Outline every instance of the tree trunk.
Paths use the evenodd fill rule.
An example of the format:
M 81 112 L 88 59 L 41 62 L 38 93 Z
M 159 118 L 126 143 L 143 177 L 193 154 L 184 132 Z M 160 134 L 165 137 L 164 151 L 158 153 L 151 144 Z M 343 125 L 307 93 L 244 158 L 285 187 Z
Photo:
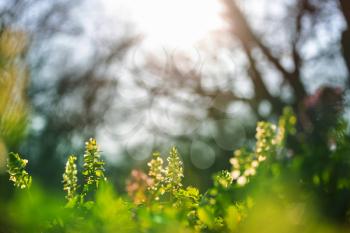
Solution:
M 342 35 L 342 42 L 341 40 L 342 45 L 342 49 L 343 55 L 350 75 L 350 1 L 348 0 L 339 0 L 340 4 L 340 7 L 343 13 L 345 20 L 347 24 L 347 29 L 345 29 Z M 348 77 L 348 85 L 350 88 L 350 77 Z

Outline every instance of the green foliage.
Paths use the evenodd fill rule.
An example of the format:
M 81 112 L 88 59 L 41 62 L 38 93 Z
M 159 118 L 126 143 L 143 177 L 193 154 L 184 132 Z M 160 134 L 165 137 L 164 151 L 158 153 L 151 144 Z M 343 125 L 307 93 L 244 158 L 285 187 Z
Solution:
M 40 189 L 29 189 L 30 192 L 19 192 L 5 210 L 5 219 L 10 227 L 6 232 L 101 232 L 105 233 L 120 232 L 130 233 L 137 232 L 151 233 L 164 232 L 222 233 L 286 232 L 294 233 L 303 232 L 340 233 L 348 230 L 327 223 L 315 204 L 315 197 L 318 192 L 312 193 L 300 179 L 306 174 L 295 173 L 303 163 L 298 156 L 289 156 L 288 138 L 296 133 L 296 118 L 290 109 L 286 109 L 278 122 L 278 127 L 268 122 L 258 122 L 255 148 L 245 147 L 235 151 L 230 161 L 232 166 L 231 171 L 227 170 L 220 171 L 213 176 L 213 187 L 203 193 L 193 186 L 184 187 L 182 181 L 184 174 L 184 168 L 176 147 L 170 149 L 167 166 L 163 168 L 163 160 L 160 153 L 154 153 L 148 164 L 148 175 L 139 170 L 133 170 L 127 184 L 127 192 L 130 198 L 117 195 L 112 185 L 105 180 L 104 167 L 96 140 L 91 139 L 87 142 L 84 157 L 83 182 L 80 186 L 78 182 L 77 158 L 72 155 L 68 157 L 63 178 L 63 186 L 68 202 L 64 209 L 57 197 L 48 198 Z M 24 169 L 27 161 L 20 158 L 18 154 L 10 153 L 8 164 L 10 178 L 18 188 L 29 188 L 31 179 Z M 323 171 L 319 175 L 309 177 L 316 186 L 328 187 L 325 180 L 336 185 L 335 189 L 349 195 L 349 173 L 343 174 L 336 180 L 329 170 Z M 331 131 L 330 136 L 337 135 L 336 140 L 340 140 L 332 154 L 334 160 L 327 164 L 328 168 L 342 162 L 345 154 L 350 151 L 350 143 L 346 142 L 346 135 L 342 131 L 345 127 L 338 126 Z M 350 206 L 346 206 L 347 210 L 350 211 Z
M 28 162 L 29 161 L 25 159 L 21 159 L 20 155 L 16 153 L 10 153 L 8 159 L 7 166 L 7 170 L 10 176 L 10 181 L 14 182 L 14 186 L 22 189 L 26 189 L 30 187 L 32 182 L 32 178 L 25 169 L 26 166 Z
M 124 233 L 135 232 L 136 226 L 132 218 L 132 215 L 127 205 L 123 199 L 119 197 L 115 194 L 111 185 L 104 183 L 98 191 L 96 195 L 96 203 L 92 210 L 92 217 L 90 218 L 97 220 L 99 223 L 92 232 L 103 232 L 107 233 L 112 232 L 122 232 Z
M 278 133 L 276 137 L 276 144 L 283 147 L 286 140 L 286 136 L 289 135 L 294 135 L 296 132 L 296 126 L 297 120 L 295 115 L 293 111 L 290 107 L 285 107 L 287 108 L 284 108 L 282 116 L 279 118 L 278 125 Z

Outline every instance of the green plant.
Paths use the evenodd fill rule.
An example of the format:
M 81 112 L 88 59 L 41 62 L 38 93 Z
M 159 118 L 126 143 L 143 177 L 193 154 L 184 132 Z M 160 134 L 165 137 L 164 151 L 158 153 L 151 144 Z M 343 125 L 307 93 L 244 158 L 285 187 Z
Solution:
M 101 157 L 98 145 L 95 139 L 89 139 L 85 146 L 84 162 L 82 174 L 83 180 L 80 185 L 78 180 L 77 157 L 71 154 L 68 158 L 63 176 L 63 189 L 66 193 L 67 203 L 64 208 L 60 208 L 56 199 L 48 199 L 46 195 L 36 189 L 30 188 L 31 177 L 25 170 L 27 162 L 17 154 L 10 153 L 8 163 L 9 178 L 17 188 L 31 190 L 33 198 L 28 198 L 26 193 L 20 194 L 5 211 L 12 210 L 6 218 L 9 222 L 19 224 L 20 228 L 14 227 L 15 232 L 117 232 L 131 233 L 136 232 L 165 232 L 212 233 L 225 232 L 229 233 L 280 232 L 298 233 L 303 228 L 307 232 L 345 232 L 343 229 L 326 224 L 318 225 L 320 217 L 312 207 L 309 190 L 305 190 L 295 173 L 295 166 L 301 163 L 299 158 L 288 156 L 287 144 L 288 136 L 296 133 L 296 119 L 290 108 L 286 109 L 278 122 L 278 127 L 270 122 L 261 122 L 257 123 L 256 144 L 252 148 L 244 147 L 234 152 L 234 156 L 230 160 L 232 169 L 217 172 L 213 177 L 213 186 L 203 193 L 193 186 L 184 187 L 182 181 L 184 177 L 184 168 L 177 149 L 171 147 L 165 168 L 160 152 L 153 153 L 151 160 L 147 164 L 149 169 L 147 174 L 139 170 L 133 170 L 127 184 L 127 192 L 130 198 L 125 198 L 115 193 L 113 187 L 106 179 L 104 172 L 104 163 Z M 343 136 L 338 149 L 333 152 L 337 159 L 341 158 L 339 154 L 350 151 L 350 147 Z M 348 187 L 343 178 L 336 182 L 342 192 Z M 285 169 L 277 173 L 276 166 L 280 169 Z M 335 128 L 331 135 L 338 133 Z M 47 206 L 42 211 L 37 208 Z M 284 175 L 278 175 L 283 171 Z M 293 177 L 287 177 L 291 173 Z
M 165 170 L 165 175 L 164 182 L 166 190 L 167 190 L 174 195 L 182 186 L 183 172 L 183 164 L 181 160 L 180 159 L 177 149 L 174 147 L 172 147 L 169 153 L 169 156 L 167 160 L 168 161 L 168 165 Z
M 164 174 L 165 172 L 163 168 L 163 160 L 159 152 L 155 152 L 152 156 L 152 160 L 151 161 L 147 163 L 149 170 L 148 174 L 151 179 L 152 179 L 152 183 L 149 188 L 150 192 L 151 192 L 155 199 L 159 199 L 159 195 L 163 195 L 165 191 L 163 187 Z
M 83 165 L 84 169 L 82 172 L 83 175 L 85 180 L 85 185 L 84 183 L 82 195 L 86 196 L 89 191 L 92 190 L 96 190 L 100 184 L 101 180 L 106 180 L 106 177 L 104 175 L 104 162 L 101 158 L 99 148 L 95 139 L 91 138 L 86 143 L 86 148 L 84 156 L 84 163 Z
M 26 165 L 27 167 L 28 160 L 24 159 L 21 159 L 20 155 L 16 153 L 9 153 L 9 155 L 7 165 L 7 170 L 10 176 L 10 181 L 14 182 L 14 186 L 19 188 L 24 189 L 30 188 L 32 182 L 32 178 L 25 169 Z
M 78 186 L 78 180 L 77 175 L 78 173 L 76 163 L 77 158 L 73 155 L 70 155 L 68 158 L 63 176 L 63 190 L 67 192 L 66 198 L 69 202 L 73 200 L 76 196 L 76 194 Z

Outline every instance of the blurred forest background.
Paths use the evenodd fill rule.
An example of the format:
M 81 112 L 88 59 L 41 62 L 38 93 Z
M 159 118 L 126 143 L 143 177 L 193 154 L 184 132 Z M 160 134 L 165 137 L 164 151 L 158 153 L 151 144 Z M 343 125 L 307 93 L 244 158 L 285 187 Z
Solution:
M 123 192 L 126 178 L 134 167 L 144 168 L 153 150 L 165 151 L 172 145 L 177 145 L 185 165 L 185 183 L 196 183 L 203 190 L 210 184 L 210 174 L 228 167 L 228 160 L 236 148 L 253 143 L 256 121 L 261 119 L 276 121 L 284 106 L 290 105 L 298 116 L 298 134 L 295 139 L 295 151 L 304 150 L 297 146 L 302 142 L 310 142 L 310 163 L 305 163 L 305 173 L 312 171 L 312 164 L 319 159 L 319 154 L 332 149 L 332 142 L 325 135 L 336 123 L 340 114 L 349 119 L 350 55 L 350 2 L 346 0 L 280 0 L 272 2 L 257 0 L 220 0 L 223 27 L 210 37 L 193 46 L 189 51 L 165 48 L 160 45 L 158 50 L 148 50 L 143 47 L 144 34 L 139 32 L 133 21 L 126 19 L 122 11 L 115 12 L 116 18 L 107 17 L 99 0 L 5 0 L 0 2 L 0 145 L 1 189 L 7 186 L 7 177 L 4 173 L 6 154 L 10 151 L 18 151 L 30 160 L 29 169 L 35 178 L 50 187 L 59 187 L 64 164 L 69 154 L 75 153 L 81 156 L 84 141 L 91 137 L 97 137 L 108 165 L 107 174 Z M 264 2 L 264 10 L 255 11 L 257 2 Z M 198 1 L 198 12 L 202 7 Z

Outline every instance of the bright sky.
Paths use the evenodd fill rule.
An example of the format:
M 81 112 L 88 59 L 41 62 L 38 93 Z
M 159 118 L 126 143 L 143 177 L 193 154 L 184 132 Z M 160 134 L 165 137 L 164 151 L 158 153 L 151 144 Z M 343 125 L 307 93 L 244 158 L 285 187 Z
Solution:
M 134 21 L 137 29 L 144 33 L 145 38 L 144 43 L 151 47 L 186 47 L 191 46 L 202 40 L 212 32 L 219 29 L 223 24 L 220 15 L 222 8 L 219 0 L 132 0 L 104 0 L 107 14 L 113 16 L 113 14 L 120 14 L 120 10 L 124 10 L 122 16 L 128 20 Z

